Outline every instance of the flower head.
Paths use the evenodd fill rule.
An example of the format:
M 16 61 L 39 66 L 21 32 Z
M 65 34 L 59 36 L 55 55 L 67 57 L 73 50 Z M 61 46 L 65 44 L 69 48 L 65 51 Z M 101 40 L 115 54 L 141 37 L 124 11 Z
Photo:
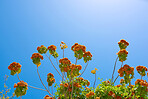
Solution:
M 8 67 L 9 70 L 11 70 L 11 75 L 13 75 L 17 73 L 20 73 L 21 71 L 21 65 L 18 63 L 15 62 L 11 63 Z
M 42 45 L 38 47 L 37 48 L 38 52 L 41 54 L 45 54 L 46 53 L 48 49 L 43 45 Z
M 118 42 L 120 49 L 125 49 L 129 44 L 126 40 L 122 39 Z

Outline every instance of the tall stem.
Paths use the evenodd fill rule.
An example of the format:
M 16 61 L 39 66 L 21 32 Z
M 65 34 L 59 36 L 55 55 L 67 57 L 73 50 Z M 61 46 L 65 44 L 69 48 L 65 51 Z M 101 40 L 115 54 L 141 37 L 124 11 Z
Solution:
M 72 78 L 72 88 L 71 97 L 72 99 L 73 91 L 73 84 L 74 78 Z M 77 63 L 78 58 L 76 58 L 75 66 Z
M 48 90 L 42 81 L 40 75 L 38 71 L 38 66 L 37 68 L 37 72 L 40 80 L 42 84 L 50 95 L 53 97 L 53 96 Z
M 63 75 L 62 77 L 59 71 L 58 71 L 52 62 L 50 58 L 51 57 L 48 57 L 47 53 L 46 55 L 50 61 L 53 66 L 62 78 L 65 80 L 63 77 Z
M 84 70 L 80 75 L 79 77 L 83 74 L 86 69 L 88 65 L 88 61 L 84 69 Z
M 95 88 L 96 78 L 96 72 L 95 75 L 95 79 L 94 83 L 93 88 Z
M 119 74 L 114 81 L 113 83 L 115 83 L 115 82 L 119 76 Z M 121 68 L 123 66 L 123 62 L 122 61 Z
M 113 81 L 115 69 L 116 68 L 116 64 L 118 59 L 118 57 L 117 57 L 115 62 L 113 71 L 112 76 L 111 83 Z

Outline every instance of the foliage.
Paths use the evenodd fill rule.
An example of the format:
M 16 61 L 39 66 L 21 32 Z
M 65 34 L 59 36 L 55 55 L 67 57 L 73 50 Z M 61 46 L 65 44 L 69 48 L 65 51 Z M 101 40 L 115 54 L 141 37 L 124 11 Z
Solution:
M 7 78 L 8 80 L 8 75 L 5 75 L 4 80 L 4 90 L 0 91 L 0 99 L 14 99 L 12 98 L 16 96 L 15 95 L 14 92 L 12 96 L 8 96 L 8 92 L 9 93 L 11 88 L 7 88 L 9 87 L 6 85 Z

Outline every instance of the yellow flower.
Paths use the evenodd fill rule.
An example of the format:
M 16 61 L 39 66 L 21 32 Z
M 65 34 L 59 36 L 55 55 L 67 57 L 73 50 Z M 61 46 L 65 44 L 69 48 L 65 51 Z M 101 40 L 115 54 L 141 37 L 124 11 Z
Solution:
M 96 70 L 92 70 L 91 73 L 94 74 L 96 73 Z
M 96 68 L 94 69 L 98 71 L 98 69 Z

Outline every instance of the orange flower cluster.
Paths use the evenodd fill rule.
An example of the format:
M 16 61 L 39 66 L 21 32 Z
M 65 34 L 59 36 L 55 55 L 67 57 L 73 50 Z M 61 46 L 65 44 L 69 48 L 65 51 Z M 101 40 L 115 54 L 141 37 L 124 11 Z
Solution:
M 90 91 L 90 92 L 86 94 L 87 99 L 88 98 L 94 95 L 94 92 Z
M 43 56 L 41 54 L 37 53 L 33 53 L 31 59 L 35 58 L 39 58 L 43 60 Z
M 10 70 L 18 71 L 21 67 L 22 66 L 18 63 L 14 62 L 12 63 L 8 66 L 9 71 Z
M 124 81 L 124 79 L 121 79 L 120 81 L 121 85 Z
M 110 81 L 102 81 L 106 83 L 104 84 L 110 84 Z
M 83 69 L 82 68 L 82 67 L 83 66 L 79 65 L 72 64 L 70 67 L 71 70 L 73 70 L 77 68 L 79 70 Z
M 84 54 L 86 51 L 86 47 L 83 45 L 77 45 L 74 47 L 74 51 L 79 51 L 81 49 Z
M 52 78 L 55 76 L 51 73 L 48 73 L 47 77 L 47 81 L 49 86 L 53 86 L 51 85 L 55 82 L 55 78 Z
M 143 66 L 137 66 L 136 69 L 138 71 L 142 71 L 144 69 L 146 71 L 148 71 L 147 67 Z
M 81 81 L 85 80 L 81 77 L 80 76 L 77 80 L 81 82 Z
M 57 49 L 55 45 L 51 45 L 47 48 L 52 50 L 55 51 Z
M 124 54 L 122 53 L 129 54 L 127 53 L 129 52 L 124 49 L 120 50 L 117 54 L 117 55 Z
M 112 92 L 114 91 L 109 91 L 108 95 L 114 97 L 115 98 L 116 97 L 115 93 Z
M 140 85 L 148 87 L 148 83 L 147 83 L 145 79 L 145 81 L 140 79 L 138 79 L 135 81 L 135 86 L 136 84 L 140 84 Z
M 14 88 L 18 87 L 16 86 L 26 87 L 29 85 L 26 83 L 27 82 L 21 81 L 16 84 L 14 84 Z
M 61 47 L 61 49 L 69 48 L 68 47 L 62 40 L 60 45 Z
M 118 84 L 120 85 L 116 85 L 116 87 L 120 87 L 122 85 Z
M 91 55 L 90 51 L 88 51 L 84 53 L 83 57 L 87 57 L 88 56 L 92 57 L 92 53 Z
M 86 51 L 86 47 L 84 45 L 80 45 L 77 43 L 75 43 L 71 48 L 71 50 L 75 51 L 79 51 L 81 49 L 83 52 L 84 54 Z
M 68 86 L 68 83 L 64 83 L 66 84 L 61 84 L 59 85 L 67 88 L 68 88 L 68 91 L 71 92 L 72 90 L 71 85 Z
M 55 99 L 53 98 L 48 95 L 47 95 L 43 98 L 46 99 Z
M 122 76 L 123 78 L 124 72 L 128 75 L 133 73 L 134 69 L 134 68 L 129 66 L 129 65 L 126 64 L 118 70 L 118 72 L 121 78 Z
M 51 73 L 48 73 L 47 76 L 53 77 L 55 76 Z
M 120 44 L 122 43 L 125 44 L 127 47 L 129 44 L 126 40 L 122 39 L 117 43 Z
M 62 58 L 64 59 L 61 59 L 60 58 L 59 63 L 66 64 L 70 65 L 71 63 L 71 61 L 67 58 Z
M 39 46 L 41 47 L 37 47 L 37 50 L 41 50 L 39 49 L 46 46 L 43 45 Z
M 74 50 L 75 46 L 79 45 L 80 44 L 76 43 L 71 47 L 71 50 Z
M 78 84 L 80 83 L 74 82 L 73 86 L 78 87 L 76 88 L 81 88 L 81 85 Z

